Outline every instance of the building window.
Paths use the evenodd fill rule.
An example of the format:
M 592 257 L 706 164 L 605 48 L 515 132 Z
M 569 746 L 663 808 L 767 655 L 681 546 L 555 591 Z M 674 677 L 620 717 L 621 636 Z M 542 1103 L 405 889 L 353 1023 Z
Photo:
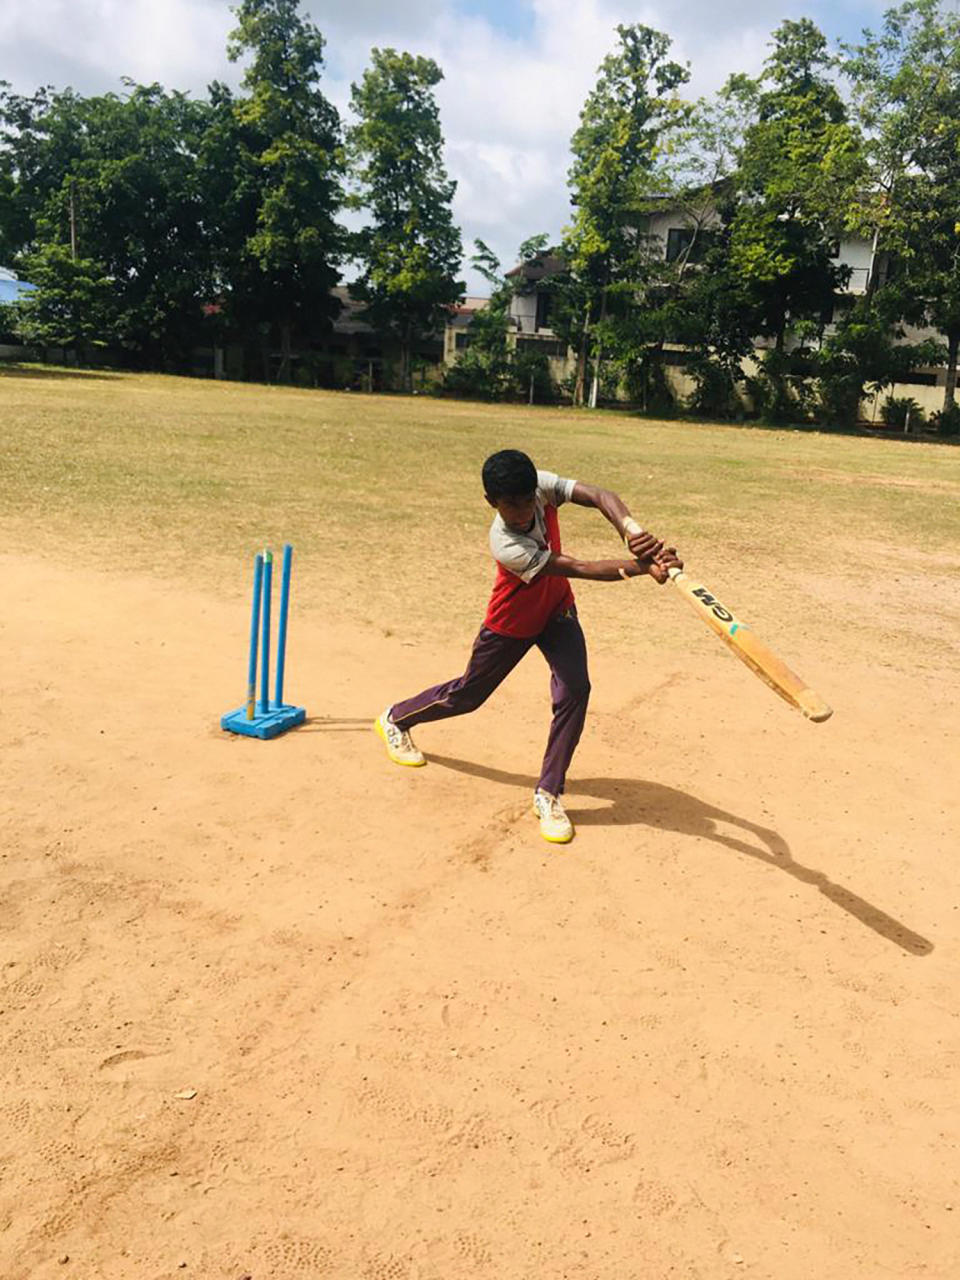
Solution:
M 696 357 L 694 353 L 672 348 L 666 348 L 662 351 L 660 359 L 664 365 L 666 365 L 680 368 L 684 368 L 695 361 Z
M 550 318 L 553 299 L 551 294 L 545 291 L 537 292 L 536 299 L 536 311 L 535 326 L 536 330 L 550 327 Z
M 701 227 L 681 227 L 668 229 L 666 245 L 666 262 L 671 263 L 681 259 L 691 264 L 702 264 L 706 255 L 716 241 L 716 231 Z
M 518 338 L 516 345 L 517 353 L 541 355 L 552 358 L 562 358 L 566 353 L 566 346 L 561 340 L 553 339 L 540 339 L 532 337 L 528 338 Z
M 668 230 L 666 250 L 666 261 L 670 263 L 674 262 L 688 251 L 694 239 L 694 230 L 690 228 L 672 228 Z
M 471 335 L 467 332 L 456 332 L 455 337 L 455 349 L 459 351 L 467 349 L 471 343 Z

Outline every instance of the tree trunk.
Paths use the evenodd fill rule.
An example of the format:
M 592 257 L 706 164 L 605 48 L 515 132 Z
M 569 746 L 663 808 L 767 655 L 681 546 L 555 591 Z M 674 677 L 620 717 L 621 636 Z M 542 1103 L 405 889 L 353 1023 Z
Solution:
M 589 407 L 596 408 L 598 400 L 601 360 L 601 343 L 598 338 L 595 354 L 593 376 L 590 395 Z M 606 289 L 604 288 L 601 297 L 601 311 L 599 319 L 601 324 L 605 318 L 606 308 Z
M 872 238 L 870 257 L 865 293 L 867 300 L 871 300 L 877 289 L 877 265 L 879 234 L 879 227 L 875 227 Z
M 587 353 L 591 308 L 589 301 L 586 307 L 577 360 L 577 369 L 573 400 L 575 406 L 582 407 L 584 400 L 586 377 Z
M 595 355 L 593 375 L 591 385 L 589 401 L 589 408 L 596 409 L 598 402 L 599 378 L 599 374 L 601 355 L 601 350 L 600 343 L 598 342 Z
M 71 178 L 69 181 L 69 214 L 70 232 L 71 260 L 75 262 L 77 258 L 77 228 L 75 202 L 75 181 Z
M 958 346 L 960 348 L 960 331 L 953 331 L 948 333 L 948 356 L 943 408 L 944 414 L 948 414 L 954 409 L 957 378 Z
M 775 323 L 775 352 L 782 354 L 785 349 L 785 342 L 788 323 L 788 299 L 781 293 L 775 296 L 773 316 Z
M 406 393 L 412 392 L 412 361 L 411 357 L 412 341 L 412 328 L 409 322 L 403 326 L 400 343 L 401 365 L 400 374 L 401 388 Z
M 292 358 L 292 343 L 291 326 L 285 322 L 281 327 L 281 361 L 277 375 L 277 383 L 287 383 L 291 382 Z

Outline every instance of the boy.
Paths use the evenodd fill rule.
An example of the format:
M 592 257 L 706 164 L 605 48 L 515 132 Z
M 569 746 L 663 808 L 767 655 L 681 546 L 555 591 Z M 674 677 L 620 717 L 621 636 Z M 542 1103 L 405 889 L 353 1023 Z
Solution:
M 585 642 L 568 579 L 616 581 L 646 574 L 663 584 L 671 566 L 683 567 L 674 550 L 640 528 L 621 499 L 610 491 L 537 470 L 528 455 L 516 450 L 502 450 L 485 461 L 482 476 L 485 498 L 496 511 L 490 531 L 490 549 L 499 566 L 487 613 L 463 675 L 387 708 L 374 724 L 394 763 L 416 767 L 427 763 L 409 735 L 415 725 L 473 711 L 486 700 L 533 645 L 539 648 L 550 666 L 553 719 L 533 804 L 543 838 L 553 843 L 567 843 L 575 833 L 561 801 L 567 769 L 582 732 L 590 690 Z M 599 510 L 625 540 L 632 559 L 584 561 L 562 554 L 556 508 L 569 501 Z

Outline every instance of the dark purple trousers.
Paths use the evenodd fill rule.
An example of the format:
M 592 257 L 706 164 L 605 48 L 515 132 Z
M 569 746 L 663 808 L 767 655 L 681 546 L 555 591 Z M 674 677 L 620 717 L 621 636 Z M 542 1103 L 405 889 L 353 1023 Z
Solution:
M 414 697 L 397 703 L 391 709 L 392 720 L 400 729 L 409 730 L 420 724 L 468 713 L 482 705 L 530 649 L 537 646 L 550 666 L 553 716 L 538 786 L 555 796 L 563 792 L 566 773 L 582 732 L 590 693 L 585 639 L 574 607 L 557 615 L 537 637 L 525 638 L 503 636 L 483 627 L 476 638 L 466 670 L 462 676 L 427 689 Z

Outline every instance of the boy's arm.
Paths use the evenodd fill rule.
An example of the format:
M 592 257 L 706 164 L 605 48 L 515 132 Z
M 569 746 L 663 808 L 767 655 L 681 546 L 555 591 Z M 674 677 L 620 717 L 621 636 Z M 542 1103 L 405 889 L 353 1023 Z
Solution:
M 623 538 L 635 560 L 630 562 L 612 561 L 583 562 L 564 556 L 552 557 L 559 567 L 551 568 L 549 563 L 542 571 L 570 577 L 582 577 L 605 581 L 648 574 L 661 584 L 667 580 L 669 567 L 683 568 L 674 548 L 664 548 L 663 542 L 641 528 L 619 495 L 591 484 L 576 481 L 570 499 L 578 505 L 598 509 Z M 632 567 L 625 574 L 619 571 L 625 564 Z M 582 572 L 583 568 L 600 569 L 600 572 Z M 569 571 L 569 565 L 577 565 L 581 571 Z
M 642 541 L 647 548 L 642 555 L 634 559 L 585 561 L 563 554 L 552 553 L 539 573 L 547 575 L 599 581 L 614 581 L 647 575 L 662 583 L 667 581 L 669 567 L 683 567 L 673 548 L 664 549 L 661 541 L 648 534 L 642 534 Z
M 626 540 L 634 525 L 639 531 L 639 525 L 633 519 L 625 503 L 616 493 L 590 484 L 576 482 L 570 498 L 575 504 L 599 510 L 617 531 L 618 536 Z

